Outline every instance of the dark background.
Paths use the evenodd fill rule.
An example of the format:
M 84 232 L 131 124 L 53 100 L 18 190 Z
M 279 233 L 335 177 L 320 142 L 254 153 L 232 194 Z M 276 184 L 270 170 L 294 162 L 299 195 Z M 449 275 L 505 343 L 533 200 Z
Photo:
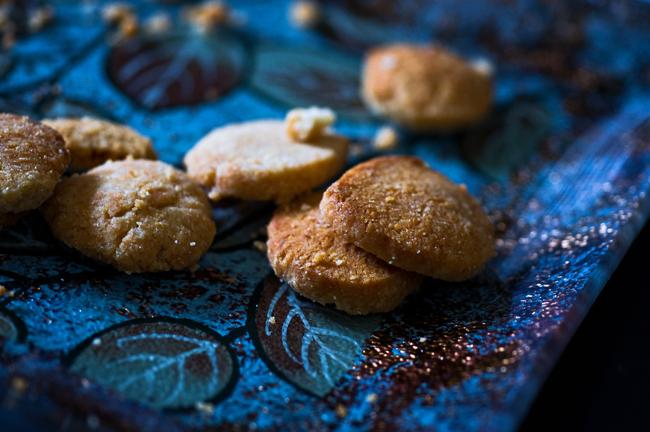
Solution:
M 521 428 L 521 432 L 542 430 L 546 431 L 561 430 L 650 430 L 650 359 L 648 355 L 650 340 L 650 294 L 648 278 L 650 267 L 650 223 L 648 223 L 632 245 L 567 347 L 539 394 Z

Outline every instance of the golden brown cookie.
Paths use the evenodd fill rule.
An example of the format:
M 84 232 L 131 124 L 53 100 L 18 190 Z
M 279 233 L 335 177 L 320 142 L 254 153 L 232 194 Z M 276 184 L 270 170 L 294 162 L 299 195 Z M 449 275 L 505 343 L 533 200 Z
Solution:
M 325 134 L 308 143 L 298 143 L 291 140 L 287 133 L 284 122 L 272 120 L 259 120 L 217 128 L 200 140 L 186 155 L 184 160 L 189 176 L 198 183 L 209 189 L 209 197 L 215 201 L 225 197 L 234 197 L 249 200 L 265 200 L 286 201 L 292 197 L 318 186 L 335 176 L 345 163 L 348 145 L 345 138 L 331 134 Z
M 319 213 L 318 204 L 321 198 L 322 193 L 310 193 L 277 210 L 268 227 L 267 251 L 269 260 L 277 276 L 285 281 L 299 293 L 321 304 L 334 304 L 336 308 L 352 314 L 364 314 L 391 311 L 409 294 L 417 289 L 422 279 L 419 275 L 401 270 L 348 243 L 330 226 L 319 221 Z
M 59 184 L 53 196 L 43 207 L 43 213 L 55 236 L 71 247 L 90 257 L 109 264 L 126 273 L 161 271 L 183 269 L 195 265 L 206 250 L 210 247 L 216 231 L 209 204 L 204 192 L 183 173 L 164 163 L 144 160 L 127 160 L 106 163 L 83 174 L 70 177 Z
M 121 160 L 130 157 L 137 159 L 157 159 L 150 140 L 129 127 L 98 119 L 87 117 L 71 118 L 49 119 L 43 120 L 45 124 L 57 130 L 64 138 L 72 157 L 71 170 L 76 171 L 84 171 L 99 165 L 109 160 Z
M 63 139 L 58 132 L 47 126 L 19 115 L 0 113 L 0 214 L 15 213 L 37 208 L 51 195 L 56 185 L 67 168 L 70 158 Z
M 457 281 L 469 278 L 477 274 L 494 254 L 494 239 L 493 228 L 490 221 L 479 204 L 467 191 L 465 187 L 453 183 L 445 177 L 431 170 L 419 158 L 402 156 L 387 156 L 373 159 L 353 167 L 327 189 L 320 205 L 322 218 L 333 226 L 344 239 L 398 267 L 444 280 Z
M 480 67 L 476 67 L 457 56 L 439 47 L 402 44 L 393 44 L 371 50 L 365 60 L 362 79 L 362 92 L 365 102 L 374 112 L 383 115 L 408 128 L 419 130 L 451 130 L 471 124 L 483 118 L 489 111 L 492 101 L 492 90 L 491 75 Z

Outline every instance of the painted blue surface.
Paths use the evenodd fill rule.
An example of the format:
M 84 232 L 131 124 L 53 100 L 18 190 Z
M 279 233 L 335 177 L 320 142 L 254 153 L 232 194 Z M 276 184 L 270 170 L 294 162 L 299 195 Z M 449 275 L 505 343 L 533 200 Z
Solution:
M 81 257 L 54 241 L 37 213 L 0 235 L 0 351 L 0 422 L 10 428 L 83 430 L 89 427 L 166 431 L 213 427 L 273 430 L 333 429 L 338 430 L 514 430 L 559 354 L 650 213 L 650 28 L 650 5 L 639 2 L 572 2 L 571 6 L 526 0 L 513 2 L 455 1 L 385 2 L 378 0 L 324 2 L 322 25 L 311 31 L 295 30 L 286 20 L 288 2 L 246 1 L 232 3 L 247 24 L 200 35 L 181 19 L 181 6 L 164 2 L 137 2 L 135 11 L 141 19 L 166 10 L 175 22 L 172 34 L 140 35 L 128 43 L 112 44 L 113 32 L 98 17 L 103 3 L 52 2 L 58 18 L 38 34 L 20 34 L 14 49 L 0 53 L 0 109 L 39 117 L 93 115 L 126 123 L 152 138 L 160 158 L 180 167 L 183 154 L 203 135 L 219 125 L 255 118 L 279 118 L 296 103 L 334 106 L 339 114 L 338 130 L 352 137 L 359 152 L 350 163 L 374 155 L 369 142 L 382 121 L 364 110 L 356 90 L 363 49 L 385 40 L 437 40 L 466 55 L 486 57 L 496 64 L 496 110 L 484 124 L 451 136 L 415 135 L 401 130 L 399 153 L 415 154 L 456 181 L 464 183 L 486 206 L 498 231 L 498 255 L 481 277 L 457 285 L 430 280 L 394 312 L 380 316 L 349 317 L 298 297 L 274 279 L 264 254 L 254 247 L 273 207 L 254 203 L 230 203 L 214 206 L 219 235 L 196 271 L 127 276 Z M 115 344 L 92 343 L 106 337 Z

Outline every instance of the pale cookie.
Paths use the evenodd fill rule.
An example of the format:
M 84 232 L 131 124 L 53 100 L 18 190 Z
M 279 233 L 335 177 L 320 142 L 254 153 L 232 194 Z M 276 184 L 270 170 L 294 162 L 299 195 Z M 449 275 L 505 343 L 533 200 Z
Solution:
M 55 236 L 71 247 L 92 258 L 112 265 L 118 269 L 127 273 L 175 270 L 192 267 L 198 262 L 202 254 L 210 247 L 216 231 L 209 204 L 204 192 L 183 173 L 164 163 L 144 160 L 128 160 L 106 163 L 83 174 L 70 177 L 59 184 L 53 196 L 43 207 L 43 213 Z
M 414 157 L 398 156 L 387 156 L 373 159 L 353 167 L 327 189 L 320 205 L 322 218 L 333 226 L 344 239 L 398 267 L 440 279 L 452 281 L 459 281 L 475 276 L 495 253 L 493 228 L 490 221 L 479 204 L 467 191 L 465 187 L 453 183 L 445 177 L 429 169 L 423 161 Z
M 186 155 L 184 161 L 189 176 L 194 180 L 209 190 L 209 197 L 215 201 L 227 197 L 234 197 L 249 200 L 273 200 L 281 202 L 318 186 L 335 176 L 345 163 L 348 146 L 346 139 L 338 135 L 326 134 L 308 143 L 299 143 L 292 141 L 286 132 L 284 122 L 272 120 L 260 120 L 222 127 L 214 130 L 199 141 Z
M 278 277 L 284 280 L 299 293 L 310 299 L 322 304 L 333 304 L 336 308 L 351 314 L 364 314 L 392 311 L 409 294 L 418 288 L 422 278 L 418 275 L 399 269 L 348 243 L 330 226 L 319 221 L 319 213 L 318 204 L 321 198 L 322 193 L 311 193 L 307 196 L 297 199 L 277 210 L 268 227 L 267 254 L 272 267 Z
M 418 130 L 451 130 L 472 124 L 482 119 L 490 109 L 492 101 L 492 76 L 480 67 L 474 65 L 439 47 L 401 44 L 395 44 L 374 49 L 367 55 L 363 69 L 362 84 L 362 94 L 367 105 L 376 113 L 386 116 L 405 127 Z
M 99 165 L 109 160 L 120 160 L 129 157 L 136 159 L 157 159 L 150 140 L 129 127 L 102 120 L 86 117 L 81 118 L 70 118 L 50 119 L 42 120 L 45 124 L 57 130 L 64 138 L 72 157 L 71 166 L 71 171 L 84 171 Z
M 51 195 L 56 185 L 67 168 L 70 160 L 69 154 L 65 147 L 64 141 L 58 132 L 47 126 L 19 115 L 0 113 L 0 215 L 10 213 L 17 213 L 37 208 Z

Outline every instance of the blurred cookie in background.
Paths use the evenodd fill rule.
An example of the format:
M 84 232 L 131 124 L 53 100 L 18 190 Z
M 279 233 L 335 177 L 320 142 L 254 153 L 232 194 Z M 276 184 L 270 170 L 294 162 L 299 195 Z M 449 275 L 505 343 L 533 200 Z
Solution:
M 452 131 L 480 121 L 489 112 L 492 102 L 492 70 L 483 62 L 471 63 L 438 46 L 432 46 L 401 44 L 393 44 L 372 49 L 366 56 L 362 74 L 362 94 L 365 102 L 372 111 L 388 118 L 406 128 L 415 130 Z

